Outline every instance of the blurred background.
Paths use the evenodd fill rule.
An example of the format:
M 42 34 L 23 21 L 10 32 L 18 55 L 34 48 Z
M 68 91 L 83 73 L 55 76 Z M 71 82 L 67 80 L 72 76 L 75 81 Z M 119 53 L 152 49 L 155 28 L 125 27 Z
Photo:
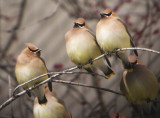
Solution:
M 25 42 L 30 42 L 42 49 L 42 57 L 45 61 L 50 72 L 59 71 L 75 66 L 69 59 L 66 52 L 65 41 L 64 37 L 65 33 L 73 27 L 74 20 L 79 17 L 82 17 L 86 19 L 86 23 L 93 32 L 95 32 L 96 25 L 100 18 L 99 13 L 103 11 L 107 8 L 110 8 L 118 14 L 125 23 L 126 23 L 131 34 L 134 42 L 137 47 L 143 47 L 160 51 L 160 0 L 0 0 L 0 105 L 9 98 L 14 89 L 18 84 L 16 81 L 14 71 L 16 59 L 19 54 L 25 47 Z M 120 118 L 138 118 L 133 111 L 133 109 L 124 97 L 110 92 L 70 85 L 57 83 L 52 83 L 58 97 L 64 100 L 67 108 L 72 114 L 73 118 L 116 118 L 116 113 L 120 113 Z M 90 75 L 78 74 L 58 76 L 58 79 L 91 85 L 111 89 L 120 93 L 120 86 L 119 86 L 122 76 L 124 70 L 119 59 L 113 57 L 108 59 L 112 62 L 112 68 L 116 73 L 116 75 L 107 80 L 98 76 L 94 78 Z M 30 98 L 25 94 L 0 111 L 0 118 L 33 118 L 33 111 L 32 113 L 34 96 Z M 139 55 L 138 59 L 150 69 L 156 76 L 159 82 L 160 80 L 160 56 L 154 53 L 143 51 L 138 51 Z M 84 70 L 75 70 L 79 72 Z M 97 69 L 97 73 L 101 73 Z M 22 89 L 18 90 L 22 92 Z

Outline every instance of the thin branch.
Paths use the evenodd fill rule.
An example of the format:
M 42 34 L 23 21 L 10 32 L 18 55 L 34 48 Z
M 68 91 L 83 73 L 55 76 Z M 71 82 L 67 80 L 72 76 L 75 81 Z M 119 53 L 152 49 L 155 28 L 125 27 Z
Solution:
M 29 83 L 38 79 L 47 75 L 52 75 L 56 73 L 56 76 L 58 76 L 62 74 L 67 74 L 67 72 L 75 70 L 79 68 L 81 68 L 86 65 L 90 63 L 88 62 L 85 64 L 76 66 L 65 70 L 61 72 L 53 72 L 41 75 L 37 77 L 22 84 L 18 86 L 14 89 L 13 94 L 14 95 L 16 90 L 21 87 Z M 153 50 L 145 48 L 139 48 L 133 47 L 135 48 L 124 48 L 115 50 L 112 52 L 111 53 L 119 52 L 119 51 L 134 50 L 139 50 L 151 52 L 155 53 L 160 54 L 160 52 Z M 102 55 L 92 60 L 92 62 L 93 62 L 102 58 L 105 56 L 111 55 L 108 53 L 105 54 L 102 54 Z M 50 79 L 46 79 L 49 81 L 53 78 L 51 76 Z M 70 74 L 74 74 L 72 73 L 74 72 L 70 73 Z
M 26 90 L 23 91 L 19 93 L 14 96 L 13 96 L 6 101 L 0 106 L 0 110 L 1 110 L 8 105 L 13 101 L 19 97 L 25 94 L 27 92 L 25 91 L 30 91 L 50 81 L 60 83 L 72 85 L 82 86 L 85 87 L 98 89 L 114 93 L 120 95 L 124 95 L 122 94 L 109 89 L 103 88 L 92 86 L 85 84 L 77 83 L 68 81 L 56 80 L 51 80 L 54 78 L 62 74 L 62 73 L 58 73 L 54 75 L 38 84 L 34 85 L 36 86 L 31 87 Z M 133 50 L 139 50 L 146 51 L 158 54 L 160 55 L 160 52 L 153 50 L 145 48 L 124 48 L 115 50 L 114 51 L 110 53 L 120 52 L 118 51 Z M 90 63 L 88 61 L 88 63 L 81 65 L 70 68 L 63 71 L 62 71 L 64 75 L 65 71 L 66 72 L 72 71 L 78 69 L 79 67 L 83 67 L 85 65 Z M 95 61 L 104 57 L 105 56 L 111 55 L 107 53 L 108 54 L 104 54 L 92 60 L 93 61 Z
M 137 50 L 146 51 L 158 54 L 160 55 L 160 52 L 158 51 L 156 51 L 151 49 L 145 48 L 133 47 L 135 48 L 124 48 L 115 50 L 111 53 L 119 52 L 120 51 L 133 50 Z
M 49 15 L 44 17 L 44 18 L 41 19 L 34 22 L 30 24 L 25 27 L 19 29 L 19 30 L 23 30 L 29 27 L 39 23 L 47 20 L 54 16 L 62 2 L 61 0 L 58 0 L 58 2 L 54 8 L 53 12 Z
M 11 47 L 12 41 L 13 43 L 15 36 L 16 38 L 17 32 L 17 30 L 20 28 L 22 21 L 25 9 L 26 1 L 28 0 L 22 0 L 20 7 L 20 8 L 19 12 L 20 10 L 19 15 L 16 25 L 13 27 L 12 32 L 12 33 L 5 47 L 2 51 L 2 53 L 0 59 L 0 60 L 4 58 L 6 54 L 6 53 L 9 49 Z
M 46 76 L 47 75 L 60 74 L 87 74 L 96 75 L 102 77 L 106 79 L 107 78 L 103 75 L 101 75 L 97 73 L 81 72 L 65 72 L 61 71 L 63 72 L 52 72 L 45 74 L 42 75 L 35 78 L 24 83 L 19 85 L 14 89 L 13 94 L 14 95 L 17 90 L 21 87 L 29 83 L 31 83 L 31 82 L 41 78 L 42 77 Z
M 125 96 L 121 93 L 117 92 L 110 89 L 98 87 L 93 86 L 85 84 L 73 82 L 61 80 L 52 80 L 52 82 L 60 83 L 65 84 L 73 85 L 80 86 L 84 87 L 97 89 L 105 91 L 110 92 L 115 94 Z
M 32 87 L 28 88 L 28 89 L 23 91 L 19 93 L 14 96 L 13 96 L 3 103 L 0 107 L 0 111 L 12 102 L 18 98 L 26 93 L 26 91 L 30 91 L 48 82 L 48 79 Z M 98 89 L 105 91 L 107 91 L 115 94 L 122 95 L 124 95 L 120 93 L 106 88 L 102 88 L 89 85 L 85 84 L 72 82 L 68 81 L 58 80 L 52 80 L 52 82 L 60 83 L 65 84 L 73 85 L 85 87 L 91 88 Z M 56 76 L 58 75 L 54 75 L 54 79 Z

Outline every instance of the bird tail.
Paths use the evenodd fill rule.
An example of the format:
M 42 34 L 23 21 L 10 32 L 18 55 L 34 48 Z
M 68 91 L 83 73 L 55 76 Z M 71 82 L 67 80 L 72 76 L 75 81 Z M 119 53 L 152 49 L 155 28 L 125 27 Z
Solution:
M 129 58 L 129 51 L 123 51 L 125 52 L 121 52 L 117 53 L 117 55 L 122 61 L 122 63 L 124 67 L 127 72 L 132 72 L 133 71 L 133 67 L 136 63 L 136 60 L 135 63 L 130 63 Z
M 105 75 L 108 80 L 112 75 L 115 75 L 114 71 L 107 66 L 107 71 L 103 71 L 103 72 Z
M 42 100 L 41 101 L 38 97 L 38 100 L 39 104 L 45 104 L 47 101 L 47 99 L 45 95 L 44 96 Z
M 112 75 L 115 75 L 114 71 L 109 67 L 107 65 L 106 61 L 103 59 L 102 58 L 99 62 L 95 63 L 95 66 L 99 68 L 105 75 L 108 80 Z
M 43 84 L 42 86 L 40 86 L 34 89 L 34 91 L 35 95 L 39 98 L 38 99 L 39 104 L 43 104 L 47 102 L 47 100 L 45 94 L 45 89 Z

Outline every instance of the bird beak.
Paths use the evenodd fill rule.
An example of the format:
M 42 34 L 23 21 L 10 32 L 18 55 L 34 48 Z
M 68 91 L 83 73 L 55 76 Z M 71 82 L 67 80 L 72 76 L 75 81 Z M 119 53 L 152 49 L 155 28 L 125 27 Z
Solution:
M 38 49 L 37 48 L 36 53 L 40 53 L 42 50 L 43 49 Z
M 74 28 L 79 27 L 78 23 L 74 23 L 74 27 L 73 25 Z
M 105 17 L 104 13 L 100 13 L 102 19 L 103 18 Z

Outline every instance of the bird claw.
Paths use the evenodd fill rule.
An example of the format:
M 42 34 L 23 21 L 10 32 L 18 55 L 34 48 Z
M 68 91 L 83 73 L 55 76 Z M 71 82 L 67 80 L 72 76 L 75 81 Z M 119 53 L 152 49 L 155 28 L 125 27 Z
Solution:
M 88 62 L 92 65 L 93 64 L 93 60 L 91 59 L 90 58 Z
M 113 53 L 114 51 L 116 55 L 119 59 L 120 57 L 117 51 L 116 50 L 120 48 L 116 48 L 117 49 L 114 49 Z
M 107 56 L 110 57 L 112 56 L 112 53 L 111 52 L 107 52 Z
M 82 65 L 80 64 L 79 64 L 76 66 L 80 69 L 82 69 Z

